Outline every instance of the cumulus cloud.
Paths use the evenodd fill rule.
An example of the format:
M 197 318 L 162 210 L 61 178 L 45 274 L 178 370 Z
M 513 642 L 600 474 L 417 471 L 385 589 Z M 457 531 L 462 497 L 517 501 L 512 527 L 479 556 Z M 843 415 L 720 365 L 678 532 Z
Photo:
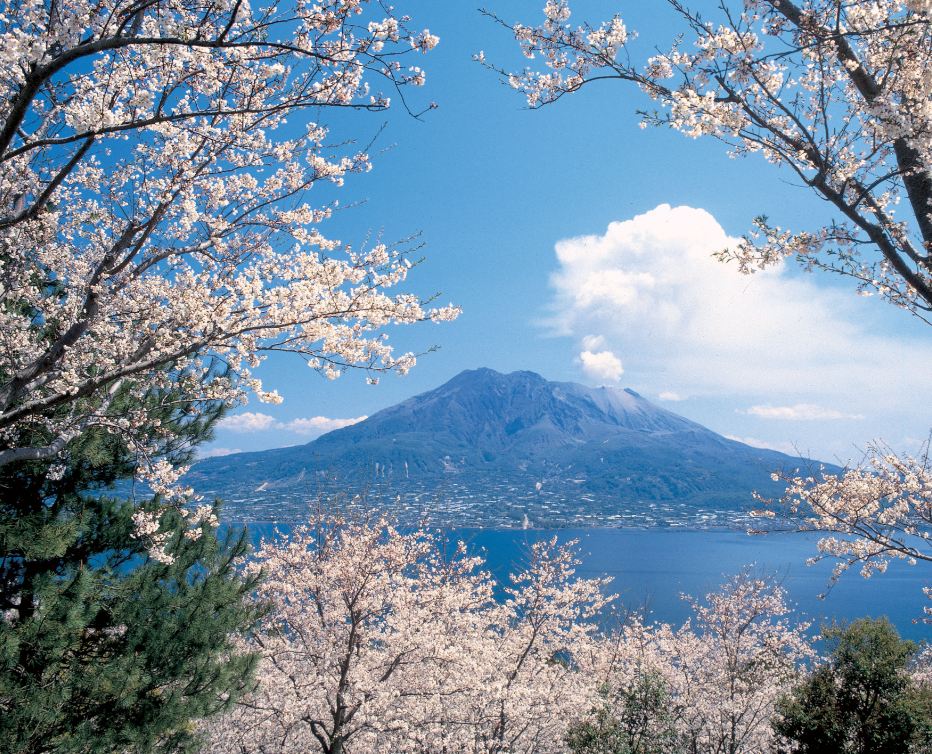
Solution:
M 732 440 L 757 448 L 776 450 L 792 456 L 801 456 L 801 451 L 796 448 L 792 443 L 784 441 L 773 442 L 759 439 L 755 437 L 739 436 L 727 434 L 726 438 Z
M 624 371 L 621 360 L 613 353 L 607 350 L 596 352 L 583 350 L 578 357 L 584 372 L 592 378 L 609 382 L 618 382 Z
M 898 404 L 902 396 L 921 394 L 932 370 L 932 341 L 878 335 L 869 317 L 877 317 L 879 305 L 855 296 L 850 289 L 820 285 L 826 278 L 800 274 L 795 267 L 780 266 L 749 276 L 740 274 L 734 265 L 719 263 L 712 254 L 735 243 L 709 213 L 701 209 L 663 205 L 630 220 L 611 223 L 604 234 L 563 239 L 556 244 L 558 268 L 550 278 L 554 293 L 548 324 L 555 333 L 582 339 L 599 332 L 599 347 L 624 361 L 627 379 L 642 388 L 687 396 L 743 396 L 790 404 L 797 401 L 830 402 L 850 406 L 869 395 L 875 403 Z M 584 370 L 597 352 L 590 347 L 590 358 L 578 358 Z
M 364 420 L 368 417 L 364 415 L 356 418 L 331 418 L 322 416 L 318 416 L 306 418 L 297 418 L 282 425 L 283 428 L 295 433 L 305 435 L 315 434 L 319 435 L 337 429 L 352 425 Z
M 363 421 L 368 417 L 364 416 L 352 418 L 334 418 L 319 416 L 292 419 L 287 421 L 280 421 L 269 415 L 257 412 L 244 412 L 239 414 L 226 417 L 217 424 L 219 428 L 238 433 L 253 433 L 273 430 L 289 432 L 304 436 L 316 436 Z
M 739 412 L 766 419 L 798 421 L 827 420 L 859 420 L 865 417 L 860 414 L 851 414 L 813 404 L 800 403 L 788 406 L 756 405 L 744 410 L 739 410 Z
M 663 401 L 676 402 L 686 400 L 686 397 L 679 394 L 679 393 L 672 391 L 662 391 L 658 394 L 658 398 Z
M 272 416 L 259 412 L 245 412 L 238 414 L 225 417 L 219 421 L 217 427 L 230 431 L 240 433 L 249 433 L 263 431 L 276 428 L 277 422 Z
M 582 338 L 582 349 L 589 351 L 596 351 L 603 348 L 606 342 L 604 336 L 598 335 L 587 335 Z

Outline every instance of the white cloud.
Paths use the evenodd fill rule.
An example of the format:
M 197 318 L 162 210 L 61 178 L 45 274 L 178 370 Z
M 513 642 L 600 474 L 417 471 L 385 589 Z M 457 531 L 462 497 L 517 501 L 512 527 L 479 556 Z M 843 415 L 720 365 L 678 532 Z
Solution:
M 319 435 L 337 429 L 352 425 L 365 420 L 368 416 L 362 416 L 354 418 L 332 418 L 320 416 L 305 418 L 297 418 L 282 425 L 283 428 L 298 434 L 304 434 L 308 435 L 313 434 Z
M 318 436 L 333 430 L 348 426 L 366 420 L 366 416 L 351 418 L 333 418 L 321 416 L 298 418 L 287 421 L 280 421 L 269 415 L 257 412 L 245 412 L 226 417 L 217 424 L 219 428 L 238 433 L 253 433 L 273 430 L 289 432 L 305 436 Z
M 658 394 L 658 398 L 663 401 L 676 402 L 682 401 L 686 400 L 686 397 L 679 394 L 679 393 L 672 391 L 662 391 Z
M 198 452 L 198 457 L 202 459 L 224 456 L 242 452 L 240 448 L 211 447 Z
M 258 412 L 244 412 L 239 414 L 224 417 L 217 425 L 219 428 L 238 433 L 249 433 L 263 431 L 276 428 L 278 424 L 274 417 Z
M 800 403 L 788 406 L 756 405 L 738 412 L 766 419 L 788 420 L 795 421 L 830 420 L 859 420 L 865 418 L 860 414 L 851 414 L 813 404 Z
M 882 304 L 855 296 L 850 287 L 825 287 L 826 276 L 805 275 L 783 265 L 749 276 L 740 274 L 735 265 L 718 262 L 712 254 L 734 243 L 711 214 L 699 208 L 661 206 L 627 221 L 611 223 L 604 234 L 564 239 L 555 244 L 559 267 L 551 279 L 554 294 L 549 324 L 556 333 L 581 338 L 593 333 L 601 334 L 603 346 L 624 361 L 627 378 L 644 390 L 666 391 L 694 397 L 745 396 L 756 402 L 830 402 L 868 413 L 864 402 L 871 400 L 870 414 L 902 405 L 903 397 L 924 393 L 932 366 L 932 340 L 881 334 L 874 326 Z
M 753 437 L 731 435 L 727 433 L 726 438 L 732 440 L 754 447 L 758 448 L 774 450 L 793 456 L 800 457 L 806 457 L 793 443 L 782 441 L 775 442 L 763 440 Z
M 596 352 L 585 350 L 579 354 L 579 360 L 585 373 L 595 379 L 611 382 L 617 382 L 621 377 L 624 371 L 621 360 L 613 353 L 607 350 Z
M 587 335 L 582 338 L 582 349 L 589 351 L 596 351 L 603 348 L 605 345 L 605 338 L 601 335 Z

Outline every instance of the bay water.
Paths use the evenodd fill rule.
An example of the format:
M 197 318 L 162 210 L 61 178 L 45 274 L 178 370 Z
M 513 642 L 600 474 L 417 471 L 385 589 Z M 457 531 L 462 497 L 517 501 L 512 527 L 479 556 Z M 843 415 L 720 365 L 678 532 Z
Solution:
M 651 619 L 680 625 L 692 612 L 682 595 L 703 596 L 743 569 L 774 578 L 786 589 L 797 619 L 811 621 L 814 633 L 822 623 L 887 616 L 903 636 L 914 640 L 932 640 L 932 626 L 919 622 L 923 607 L 930 604 L 921 589 L 932 584 L 932 564 L 920 563 L 912 567 L 903 562 L 892 562 L 887 572 L 865 579 L 853 568 L 830 588 L 831 560 L 808 566 L 806 560 L 816 554 L 816 534 L 783 532 L 755 536 L 736 530 L 635 529 L 609 528 L 557 529 L 461 529 L 445 531 L 451 541 L 464 540 L 472 551 L 484 555 L 488 567 L 500 582 L 525 564 L 533 542 L 556 537 L 561 543 L 576 539 L 581 563 L 576 573 L 582 577 L 611 576 L 611 592 L 618 595 L 615 610 L 606 613 L 603 620 L 608 625 L 627 609 L 646 612 Z M 264 537 L 287 535 L 288 527 L 265 523 L 249 524 L 250 535 L 255 544 Z

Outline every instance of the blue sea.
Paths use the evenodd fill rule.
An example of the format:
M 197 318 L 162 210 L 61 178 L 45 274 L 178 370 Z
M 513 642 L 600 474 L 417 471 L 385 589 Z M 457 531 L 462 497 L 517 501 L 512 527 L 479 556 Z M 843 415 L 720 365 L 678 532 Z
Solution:
M 452 540 L 465 540 L 473 551 L 483 553 L 491 570 L 501 581 L 522 565 L 533 542 L 555 536 L 562 542 L 577 539 L 581 565 L 576 573 L 583 577 L 609 576 L 613 579 L 611 591 L 618 595 L 620 608 L 647 611 L 653 619 L 680 625 L 691 613 L 681 595 L 701 596 L 716 589 L 724 581 L 747 566 L 753 573 L 771 575 L 783 584 L 799 618 L 811 621 L 815 631 L 820 624 L 833 621 L 847 621 L 866 616 L 887 616 L 906 638 L 932 640 L 932 626 L 916 622 L 928 600 L 921 590 L 932 583 L 932 565 L 893 562 L 887 572 L 865 580 L 853 569 L 828 590 L 832 564 L 828 561 L 807 567 L 806 560 L 816 553 L 816 535 L 793 533 L 753 535 L 731 530 L 693 530 L 588 528 L 548 530 L 484 529 L 458 529 L 447 532 Z M 254 524 L 249 527 L 253 540 L 275 535 L 273 524 Z M 606 614 L 606 623 L 615 619 L 612 614 Z

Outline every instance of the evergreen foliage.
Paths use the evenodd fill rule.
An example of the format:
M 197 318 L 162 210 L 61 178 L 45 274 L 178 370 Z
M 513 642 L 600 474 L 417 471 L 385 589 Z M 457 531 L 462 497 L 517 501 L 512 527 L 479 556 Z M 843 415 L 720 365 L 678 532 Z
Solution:
M 823 632 L 832 649 L 829 662 L 813 671 L 792 693 L 782 700 L 773 724 L 776 732 L 788 741 L 783 751 L 795 754 L 906 754 L 932 751 L 932 688 L 916 683 L 906 671 L 917 650 L 916 644 L 902 639 L 886 618 L 876 620 L 860 619 L 845 627 L 832 626 Z
M 194 531 L 178 510 L 152 498 L 137 504 L 104 489 L 133 473 L 135 460 L 120 437 L 96 427 L 73 441 L 59 467 L 44 461 L 5 465 L 0 472 L 0 752 L 39 754 L 45 752 L 188 751 L 198 742 L 191 721 L 224 708 L 248 686 L 254 659 L 234 652 L 233 637 L 253 624 L 256 609 L 244 600 L 255 584 L 242 578 L 236 561 L 248 552 L 243 532 L 220 535 L 215 524 L 204 522 Z M 151 392 L 147 398 L 167 428 L 160 451 L 173 462 L 185 461 L 194 445 L 206 439 L 221 410 L 218 405 L 205 406 L 195 421 L 188 406 L 175 402 L 170 392 Z M 142 508 L 159 516 L 161 531 L 169 534 L 170 563 L 150 557 L 148 543 L 137 536 L 132 515 Z

